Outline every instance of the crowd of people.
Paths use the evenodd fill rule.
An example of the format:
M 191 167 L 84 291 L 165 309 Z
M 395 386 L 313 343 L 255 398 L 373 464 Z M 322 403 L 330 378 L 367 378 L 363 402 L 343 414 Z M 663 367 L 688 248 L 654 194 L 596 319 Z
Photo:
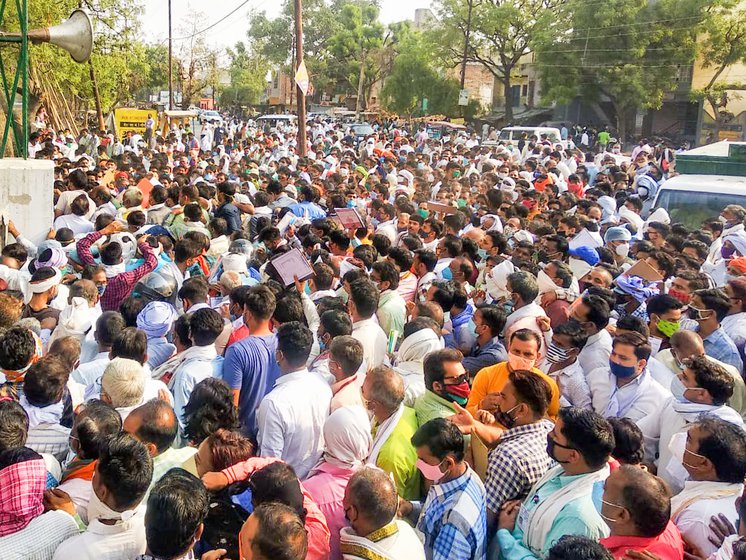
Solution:
M 33 138 L 34 157 L 54 160 L 54 225 L 47 239 L 35 245 L 11 221 L 0 257 L 0 558 L 51 560 L 219 560 L 530 560 L 746 560 L 746 500 L 742 500 L 746 470 L 746 386 L 743 379 L 746 337 L 746 209 L 732 204 L 695 231 L 675 222 L 651 203 L 668 172 L 643 140 L 621 164 L 618 151 L 592 153 L 537 137 L 485 145 L 472 134 L 430 139 L 424 129 L 389 126 L 359 141 L 342 123 L 309 122 L 307 150 L 300 150 L 292 126 L 265 131 L 237 121 L 200 136 L 180 127 L 148 135 L 66 134 L 44 129 Z

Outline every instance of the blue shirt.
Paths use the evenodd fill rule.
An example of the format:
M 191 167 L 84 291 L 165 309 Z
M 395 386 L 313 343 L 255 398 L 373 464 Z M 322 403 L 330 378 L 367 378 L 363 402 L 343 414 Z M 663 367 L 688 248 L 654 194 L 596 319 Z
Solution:
M 585 495 L 571 501 L 564 506 L 554 520 L 544 542 L 544 548 L 539 557 L 524 544 L 524 532 L 520 526 L 520 520 L 522 516 L 528 517 L 529 513 L 539 504 L 566 485 L 587 474 L 570 476 L 564 475 L 556 476 L 549 480 L 537 490 L 529 494 L 522 504 L 514 530 L 511 532 L 506 529 L 499 529 L 497 533 L 501 560 L 525 560 L 545 557 L 552 546 L 564 535 L 581 535 L 597 540 L 608 536 L 609 530 L 596 508 L 592 495 Z
M 229 234 L 240 231 L 242 231 L 241 213 L 235 205 L 231 203 L 226 203 L 215 210 L 215 218 L 222 218 L 226 220 Z
M 268 336 L 249 336 L 233 344 L 227 349 L 223 366 L 222 379 L 234 390 L 240 390 L 239 403 L 239 417 L 241 421 L 243 431 L 251 436 L 256 436 L 256 412 L 262 399 L 271 390 L 280 374 L 280 370 L 275 358 L 277 346 L 277 337 L 273 334 Z
M 149 338 L 147 344 L 148 359 L 147 364 L 150 366 L 151 370 L 157 368 L 169 359 L 176 353 L 176 348 L 174 344 L 169 343 L 165 337 Z
M 720 361 L 733 366 L 743 375 L 743 364 L 738 349 L 733 341 L 726 333 L 722 326 L 721 326 L 702 341 L 706 355 Z
M 487 535 L 485 492 L 479 476 L 468 466 L 466 471 L 462 476 L 445 483 L 432 485 L 429 491 L 417 525 L 418 530 L 425 535 L 425 551 L 427 560 L 485 560 Z
M 307 216 L 312 221 L 316 219 L 326 218 L 326 212 L 317 205 L 311 202 L 299 202 L 301 203 L 296 203 L 289 206 L 291 212 L 298 217 L 302 217 Z
M 473 348 L 471 353 L 461 362 L 472 378 L 482 369 L 508 360 L 507 352 L 503 344 L 500 342 L 498 337 L 494 337 L 486 344 L 482 347 L 477 345 Z

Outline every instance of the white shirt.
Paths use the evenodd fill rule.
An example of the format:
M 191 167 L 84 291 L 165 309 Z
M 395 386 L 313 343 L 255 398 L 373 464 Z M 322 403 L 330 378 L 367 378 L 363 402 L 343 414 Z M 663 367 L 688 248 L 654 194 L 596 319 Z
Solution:
M 99 352 L 92 361 L 80 364 L 77 369 L 71 373 L 71 378 L 75 381 L 85 386 L 91 385 L 99 381 L 106 367 L 110 361 L 109 352 Z
M 365 363 L 368 369 L 383 365 L 387 357 L 387 352 L 388 338 L 377 322 L 372 318 L 354 322 L 351 336 L 360 342 L 363 346 Z
M 46 512 L 33 519 L 24 529 L 0 538 L 0 550 L 3 560 L 50 559 L 61 543 L 77 535 L 79 531 L 77 524 L 73 517 L 63 511 L 59 510 Z
M 711 516 L 721 513 L 736 527 L 738 516 L 735 504 L 736 498 L 741 495 L 740 491 L 737 496 L 730 496 L 718 499 L 699 499 L 687 507 L 672 519 L 678 528 L 686 542 L 700 549 L 705 558 L 718 550 L 710 541 L 708 537 L 715 536 L 709 526 Z M 704 484 L 711 485 L 711 482 L 686 481 L 685 488 L 689 489 L 693 486 Z
M 132 517 L 126 521 L 120 521 L 113 525 L 105 525 L 97 519 L 92 521 L 85 532 L 67 540 L 60 545 L 53 556 L 53 560 L 129 560 L 146 551 L 146 539 L 144 523 L 144 514 L 141 510 Z
M 65 214 L 55 219 L 53 224 L 55 229 L 58 230 L 64 228 L 70 228 L 76 236 L 80 235 L 84 235 L 94 231 L 94 224 L 84 216 L 80 216 L 73 214 Z
M 612 346 L 612 338 L 609 332 L 604 329 L 588 338 L 586 345 L 578 356 L 578 363 L 586 376 L 594 369 L 602 367 L 608 367 Z
M 434 272 L 438 279 L 443 279 L 443 271 L 448 268 L 453 258 L 448 257 L 444 258 L 440 258 L 437 262 L 433 272 Z
M 305 369 L 283 375 L 276 381 L 273 389 L 264 397 L 257 412 L 258 440 L 261 456 L 279 458 L 292 466 L 301 481 L 305 478 L 321 457 L 324 448 L 323 427 L 329 412 L 332 395 L 331 389 L 326 381 L 318 375 Z
M 656 382 L 647 370 L 633 380 L 621 387 L 617 387 L 616 378 L 611 372 L 609 366 L 604 367 L 592 371 L 586 376 L 592 397 L 593 410 L 605 416 L 607 408 L 612 397 L 617 400 L 620 413 L 612 416 L 626 417 L 636 422 L 652 413 L 656 410 L 660 410 L 671 397 L 670 390 L 666 389 Z
M 388 221 L 379 224 L 375 231 L 375 234 L 381 234 L 385 236 L 390 239 L 392 245 L 395 245 L 396 238 L 397 234 L 396 219 Z
M 545 358 L 539 368 L 554 380 L 557 384 L 561 394 L 560 401 L 560 406 L 573 406 L 581 408 L 592 409 L 591 393 L 585 376 L 577 360 L 564 368 L 550 373 L 549 369 L 551 365 Z

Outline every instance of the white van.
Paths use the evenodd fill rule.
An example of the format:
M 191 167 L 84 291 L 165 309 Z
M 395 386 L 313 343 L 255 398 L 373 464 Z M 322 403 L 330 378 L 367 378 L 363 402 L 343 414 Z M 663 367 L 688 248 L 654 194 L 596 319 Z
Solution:
M 651 212 L 658 208 L 664 208 L 668 213 L 672 223 L 680 222 L 692 229 L 699 229 L 705 220 L 716 219 L 721 211 L 729 204 L 736 204 L 746 207 L 746 177 L 735 176 L 687 174 L 673 177 L 664 182 L 657 195 Z
M 563 144 L 560 131 L 559 129 L 550 127 L 534 127 L 528 126 L 524 127 L 518 126 L 512 126 L 501 129 L 499 136 L 499 140 L 508 142 L 517 143 L 525 134 L 525 139 L 530 140 L 533 135 L 540 139 L 544 136 L 554 145 L 559 144 Z
M 276 128 L 281 125 L 285 126 L 297 124 L 297 116 L 290 114 L 269 114 L 261 116 L 256 119 L 256 123 L 258 127 L 263 128 L 268 125 L 271 128 Z

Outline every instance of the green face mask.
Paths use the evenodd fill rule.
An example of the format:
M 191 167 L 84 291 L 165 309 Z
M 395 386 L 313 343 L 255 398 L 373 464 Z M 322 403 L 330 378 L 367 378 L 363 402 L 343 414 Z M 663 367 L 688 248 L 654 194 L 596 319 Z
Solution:
M 457 206 L 461 208 L 466 206 L 466 200 L 464 199 L 457 199 Z
M 428 217 L 429 213 L 430 212 L 426 209 L 418 209 L 418 212 L 419 214 L 423 219 Z
M 660 333 L 669 338 L 680 329 L 680 322 L 678 321 L 674 322 L 660 319 L 657 324 L 657 328 Z

